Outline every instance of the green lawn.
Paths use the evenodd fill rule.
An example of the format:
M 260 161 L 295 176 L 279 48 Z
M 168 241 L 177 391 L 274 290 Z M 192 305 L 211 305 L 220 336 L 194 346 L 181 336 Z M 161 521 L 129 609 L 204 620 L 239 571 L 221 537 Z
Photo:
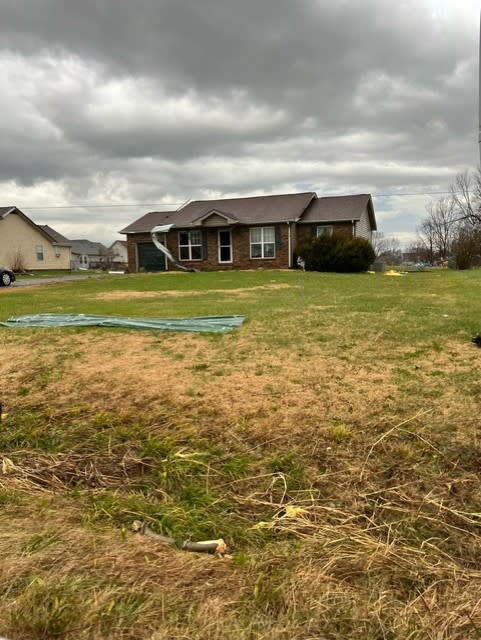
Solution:
M 348 275 L 274 271 L 109 276 L 61 284 L 0 289 L 0 321 L 21 314 L 62 312 L 164 318 L 209 315 L 246 315 L 245 325 L 230 334 L 212 335 L 105 329 L 0 329 L 3 417 L 0 426 L 0 632 L 12 639 L 76 638 L 217 639 L 467 639 L 481 637 L 480 437 L 481 353 L 470 339 L 481 330 L 480 271 L 430 270 L 396 277 L 379 274 Z M 185 552 L 131 532 L 132 521 L 144 520 L 152 529 L 177 541 L 223 538 L 231 550 L 225 558 Z

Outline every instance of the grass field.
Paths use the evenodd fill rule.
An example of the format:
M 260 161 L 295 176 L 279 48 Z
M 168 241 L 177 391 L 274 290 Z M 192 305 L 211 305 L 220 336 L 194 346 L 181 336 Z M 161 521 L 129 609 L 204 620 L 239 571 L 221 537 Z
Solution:
M 247 320 L 241 328 L 224 335 L 101 329 L 0 329 L 0 399 L 4 409 L 0 427 L 0 632 L 13 640 L 67 639 L 230 640 L 382 640 L 467 640 L 481 637 L 481 444 L 480 440 L 481 352 L 470 339 L 481 330 L 480 271 L 432 271 L 397 277 L 286 272 L 198 273 L 114 276 L 71 283 L 0 289 L 0 322 L 14 315 L 47 312 L 109 314 L 148 317 L 243 314 Z M 178 541 L 223 538 L 231 550 L 226 557 L 190 553 L 130 531 L 134 519 Z

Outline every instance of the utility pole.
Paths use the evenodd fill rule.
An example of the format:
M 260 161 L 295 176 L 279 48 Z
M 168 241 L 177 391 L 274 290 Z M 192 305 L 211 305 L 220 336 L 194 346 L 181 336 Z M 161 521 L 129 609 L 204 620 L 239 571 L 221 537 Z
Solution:
M 478 113 L 478 141 L 480 156 L 480 162 L 481 160 L 481 12 L 480 15 L 480 27 L 479 34 L 480 32 L 479 44 L 479 48 L 478 71 L 479 75 L 478 82 Z

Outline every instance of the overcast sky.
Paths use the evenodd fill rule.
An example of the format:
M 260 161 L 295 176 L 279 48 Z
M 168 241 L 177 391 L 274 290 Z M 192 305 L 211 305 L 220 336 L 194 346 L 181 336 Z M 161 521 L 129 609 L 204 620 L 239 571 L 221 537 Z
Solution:
M 0 206 L 16 205 L 38 224 L 48 224 L 71 239 L 84 237 L 110 244 L 120 229 L 150 210 L 174 209 L 189 199 L 313 191 L 322 196 L 372 192 L 379 230 L 406 243 L 414 238 L 428 202 L 441 196 L 424 194 L 447 191 L 457 173 L 475 168 L 480 159 L 477 141 L 479 2 L 467 0 L 135 0 L 0 0 Z

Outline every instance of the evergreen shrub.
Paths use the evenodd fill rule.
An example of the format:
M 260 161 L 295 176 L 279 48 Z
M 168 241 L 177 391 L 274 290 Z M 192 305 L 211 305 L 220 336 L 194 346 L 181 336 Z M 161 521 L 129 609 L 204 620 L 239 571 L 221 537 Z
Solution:
M 322 235 L 307 242 L 299 248 L 299 256 L 304 260 L 306 270 L 315 271 L 343 272 L 347 273 L 367 271 L 375 259 L 375 252 L 370 242 L 363 238 L 351 238 L 341 234 L 333 234 L 331 235 Z

